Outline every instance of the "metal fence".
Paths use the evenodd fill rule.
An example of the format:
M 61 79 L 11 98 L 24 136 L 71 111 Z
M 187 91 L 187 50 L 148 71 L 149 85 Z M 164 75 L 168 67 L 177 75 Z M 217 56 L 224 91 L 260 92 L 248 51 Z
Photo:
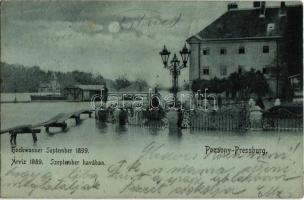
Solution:
M 129 113 L 128 118 L 128 123 L 129 125 L 145 127 L 160 128 L 164 128 L 168 127 L 168 122 L 167 118 L 159 119 L 161 120 L 156 120 L 152 115 L 148 116 L 147 117 L 143 111 L 136 111 L 132 113 Z
M 248 109 L 245 103 L 242 104 L 230 105 L 223 107 L 216 111 L 210 111 L 206 112 L 202 111 L 193 111 L 189 113 L 189 119 L 190 124 L 189 127 L 194 129 L 205 130 L 231 131 L 246 131 L 249 127 L 249 114 Z
M 208 114 L 204 113 L 198 114 L 194 114 L 191 116 L 190 127 L 194 129 L 205 130 L 231 131 L 245 131 L 249 130 L 256 131 L 303 131 L 303 118 L 270 118 L 262 117 L 259 121 L 251 120 L 248 113 L 238 112 L 240 113 L 232 113 Z
M 208 111 L 208 112 L 193 110 L 183 111 L 183 117 L 182 128 L 189 128 L 199 130 L 236 131 L 245 131 L 249 130 L 266 131 L 299 131 L 303 130 L 303 117 L 275 118 L 263 117 L 258 120 L 254 120 L 250 119 L 250 113 L 246 105 L 241 105 L 235 106 L 214 111 Z M 128 111 L 128 120 L 127 124 L 133 126 L 152 128 L 165 128 L 169 127 L 169 120 L 165 117 L 161 119 L 155 119 L 155 116 L 151 115 L 146 116 L 146 111 Z M 116 123 L 117 121 L 114 116 L 107 118 L 108 122 Z
M 303 129 L 303 118 L 298 117 L 296 118 L 263 118 L 261 122 L 261 126 L 260 129 L 267 131 L 302 131 Z
M 190 127 L 194 129 L 207 130 L 231 131 L 243 131 L 248 129 L 248 120 L 245 114 L 243 113 L 231 113 L 233 114 L 225 113 L 201 113 L 199 114 L 195 113 L 197 114 L 192 114 L 190 120 Z

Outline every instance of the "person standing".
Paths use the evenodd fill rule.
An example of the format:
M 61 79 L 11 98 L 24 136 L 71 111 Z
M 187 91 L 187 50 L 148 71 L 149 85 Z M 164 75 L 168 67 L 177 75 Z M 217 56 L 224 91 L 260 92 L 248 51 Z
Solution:
M 177 124 L 178 128 L 182 128 L 183 117 L 183 113 L 182 113 L 181 109 L 178 109 Z
M 221 109 L 222 105 L 222 98 L 219 94 L 218 99 L 218 108 Z
M 36 143 L 38 139 L 37 138 L 36 132 L 33 130 L 32 133 L 33 142 Z
M 108 95 L 108 87 L 107 89 L 106 84 L 104 84 L 104 87 L 102 93 L 102 100 L 105 105 L 107 103 Z
M 15 131 L 11 131 L 13 132 L 10 132 L 10 142 L 12 145 L 16 145 L 16 141 L 17 133 Z
M 128 112 L 122 108 L 120 108 L 119 117 L 118 115 L 119 119 L 119 125 L 125 125 L 128 121 Z

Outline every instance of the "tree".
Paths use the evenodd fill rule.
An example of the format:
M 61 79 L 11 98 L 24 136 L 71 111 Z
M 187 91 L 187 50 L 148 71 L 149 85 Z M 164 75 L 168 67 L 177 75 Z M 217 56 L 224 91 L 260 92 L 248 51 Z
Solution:
M 98 74 L 93 80 L 94 83 L 100 85 L 106 84 L 104 83 L 106 82 L 104 78 L 104 77 Z
M 55 74 L 59 83 L 61 88 L 63 88 L 77 84 L 104 84 L 105 80 L 100 74 L 94 75 L 90 73 L 78 71 L 74 71 L 65 73 L 48 70 L 48 71 L 41 70 L 39 66 L 27 67 L 22 65 L 12 64 L 8 64 L 1 61 L 1 71 L 0 75 L 1 81 L 1 92 L 38 92 L 39 86 L 43 83 L 48 83 L 53 80 L 53 75 Z
M 137 87 L 139 91 L 142 91 L 147 89 L 148 87 L 148 85 L 146 81 L 142 79 L 138 78 L 139 79 L 136 79 L 134 83 Z
M 264 96 L 268 93 L 270 92 L 269 84 L 267 82 L 265 78 L 262 73 L 258 71 L 254 74 L 247 74 L 248 80 L 248 85 L 251 90 L 250 92 L 253 93 L 257 94 L 259 96 Z
M 227 90 L 226 83 L 227 85 L 227 80 L 225 79 L 218 79 L 216 76 L 215 78 L 208 80 L 201 79 L 197 79 L 193 81 L 191 87 L 192 91 L 197 92 L 198 90 L 203 91 L 206 89 L 208 89 L 208 92 L 213 93 L 221 93 Z
M 192 91 L 196 92 L 199 90 L 204 91 L 208 87 L 208 92 L 213 93 L 219 93 L 226 92 L 233 100 L 237 95 L 242 98 L 248 98 L 248 95 L 253 93 L 259 96 L 264 96 L 270 92 L 269 86 L 263 74 L 259 71 L 255 72 L 256 71 L 252 70 L 251 71 L 240 73 L 237 72 L 230 74 L 228 78 L 219 79 L 216 77 L 212 79 L 208 80 L 201 80 L 197 79 L 193 81 L 191 87 Z
M 294 96 L 294 91 L 290 81 L 288 78 L 285 78 L 283 82 L 282 92 L 283 98 L 287 101 L 292 101 L 292 100 Z
M 126 74 L 125 74 L 121 76 L 120 76 L 116 79 L 115 80 L 115 87 L 118 91 L 119 90 L 123 88 L 125 88 L 131 85 L 131 82 L 126 78 Z

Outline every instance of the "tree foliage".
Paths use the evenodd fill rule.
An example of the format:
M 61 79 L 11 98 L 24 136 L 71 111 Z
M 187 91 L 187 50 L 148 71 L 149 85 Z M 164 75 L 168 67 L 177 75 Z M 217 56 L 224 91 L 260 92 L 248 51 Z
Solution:
M 238 95 L 244 98 L 250 94 L 255 94 L 258 96 L 264 96 L 271 91 L 270 90 L 269 86 L 263 74 L 259 71 L 256 72 L 253 70 L 247 72 L 241 73 L 237 73 L 237 72 L 230 74 L 228 78 L 219 79 L 216 77 L 212 79 L 208 80 L 202 80 L 198 79 L 193 81 L 192 86 L 192 91 L 196 92 L 199 90 L 204 91 L 207 87 L 209 93 L 219 93 L 226 92 L 228 97 L 234 98 Z
M 118 90 L 125 88 L 131 85 L 131 82 L 126 78 L 126 74 L 120 76 L 114 81 L 115 83 L 115 88 Z
M 45 71 L 41 70 L 38 66 L 28 67 L 21 65 L 16 65 L 1 63 L 1 92 L 37 92 L 40 84 L 45 83 L 49 83 L 54 78 L 54 74 L 57 78 L 57 80 L 62 88 L 76 84 L 89 84 L 96 85 L 105 83 L 105 79 L 100 75 L 95 75 L 91 73 L 76 71 L 69 72 L 63 73 L 65 72 L 51 71 Z
M 39 85 L 46 83 L 50 83 L 54 79 L 54 75 L 55 75 L 59 84 L 62 89 L 66 87 L 76 85 L 74 84 L 97 85 L 102 85 L 107 82 L 114 85 L 115 89 L 120 90 L 118 89 L 126 88 L 130 86 L 134 86 L 134 90 L 139 91 L 143 91 L 148 89 L 148 84 L 145 80 L 140 78 L 134 81 L 127 80 L 126 74 L 119 77 L 114 81 L 109 79 L 105 79 L 101 74 L 95 74 L 76 70 L 69 72 L 61 72 L 48 70 L 48 71 L 41 70 L 38 66 L 28 67 L 22 66 L 24 65 L 9 64 L 1 62 L 1 66 L 0 70 L 1 74 L 0 78 L 1 88 L 1 92 L 38 92 Z
M 141 78 L 137 79 L 136 79 L 134 83 L 137 87 L 139 91 L 143 91 L 147 89 L 149 87 L 147 82 L 143 79 L 139 79 Z

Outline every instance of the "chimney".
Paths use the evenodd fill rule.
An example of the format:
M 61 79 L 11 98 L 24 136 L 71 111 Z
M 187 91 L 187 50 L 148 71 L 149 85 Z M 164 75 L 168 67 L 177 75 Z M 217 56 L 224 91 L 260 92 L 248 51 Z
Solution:
M 266 3 L 267 2 L 263 1 L 261 2 L 260 13 L 259 17 L 261 18 L 264 18 L 265 17 L 266 9 Z
M 261 2 L 259 1 L 253 1 L 253 7 L 256 8 L 260 8 L 261 6 Z
M 279 12 L 279 17 L 283 17 L 286 16 L 286 6 L 284 1 L 282 1 L 281 4 Z
M 233 2 L 234 3 L 228 3 L 227 7 L 228 9 L 228 11 L 233 10 L 234 10 L 238 9 L 238 7 L 237 3 Z

